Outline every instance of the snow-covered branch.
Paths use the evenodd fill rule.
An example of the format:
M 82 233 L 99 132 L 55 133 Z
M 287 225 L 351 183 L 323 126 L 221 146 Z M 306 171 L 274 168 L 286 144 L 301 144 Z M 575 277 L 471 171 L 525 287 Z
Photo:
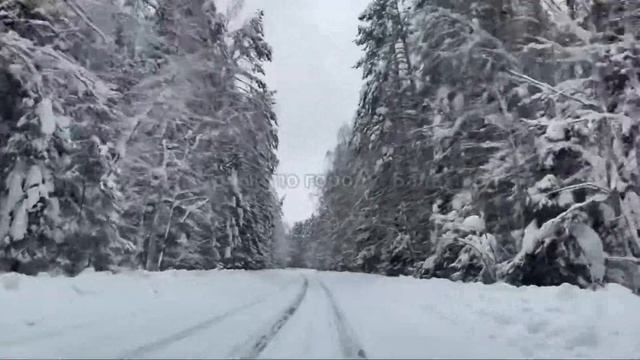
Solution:
M 75 0 L 63 0 L 79 17 L 83 22 L 97 34 L 100 36 L 105 43 L 109 42 L 108 37 L 91 21 L 86 13 L 81 6 L 76 3 Z
M 551 195 L 565 191 L 570 191 L 588 188 L 588 189 L 592 189 L 596 190 L 605 194 L 609 194 L 611 191 L 610 189 L 603 187 L 593 183 L 580 183 L 582 184 L 577 184 L 564 187 L 563 188 L 544 193 L 544 195 Z
M 538 80 L 532 78 L 524 74 L 522 74 L 511 69 L 505 69 L 504 72 L 515 78 L 520 80 L 525 81 L 543 90 L 548 90 L 552 92 L 565 97 L 600 112 L 606 112 L 601 107 L 588 101 L 575 96 L 564 92 L 548 84 Z

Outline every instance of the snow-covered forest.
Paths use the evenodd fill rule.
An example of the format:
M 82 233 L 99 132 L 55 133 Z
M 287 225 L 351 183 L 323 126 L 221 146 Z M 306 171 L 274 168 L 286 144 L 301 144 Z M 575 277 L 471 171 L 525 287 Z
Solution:
M 0 358 L 198 358 L 638 358 L 640 347 L 640 0 L 365 0 L 276 0 L 151 0 L 0 0 Z M 294 179 L 308 200 L 301 205 L 286 198 L 300 194 L 278 183 L 293 163 L 298 167 Z M 333 38 L 347 38 L 344 28 L 353 29 L 351 49 Z M 302 172 L 320 164 L 326 150 L 324 174 Z
M 373 0 L 360 19 L 357 41 L 364 53 L 358 65 L 364 80 L 355 122 L 340 131 L 337 146 L 329 155 L 330 166 L 323 185 L 319 190 L 320 206 L 312 218 L 294 225 L 290 234 L 293 266 L 491 283 L 502 280 L 515 285 L 557 285 L 566 282 L 586 288 L 614 281 L 640 292 L 640 136 L 640 2 L 633 0 Z
M 264 32 L 262 10 L 240 20 L 242 0 L 219 7 L 211 0 L 0 0 L 0 270 L 32 274 L 44 271 L 75 275 L 86 269 L 257 269 L 284 266 L 485 282 L 505 281 L 515 285 L 557 285 L 566 282 L 588 288 L 613 281 L 640 292 L 640 46 L 640 2 L 591 0 L 373 0 L 361 16 L 356 43 L 363 52 L 357 65 L 364 79 L 353 123 L 340 130 L 323 186 L 318 189 L 319 207 L 311 219 L 294 224 L 286 236 L 279 196 L 273 180 L 278 164 L 275 94 L 266 84 L 264 66 L 273 56 Z M 282 242 L 289 241 L 290 254 L 282 253 Z
M 270 266 L 274 233 L 282 229 L 280 203 L 271 180 L 277 166 L 275 151 L 278 143 L 273 93 L 263 81 L 263 64 L 271 60 L 271 49 L 264 39 L 261 11 L 247 21 L 231 25 L 238 8 L 220 9 L 210 0 L 0 0 L 0 270 L 34 274 L 45 271 L 74 275 L 86 268 L 101 270 L 136 267 L 148 270 L 233 268 L 258 269 Z

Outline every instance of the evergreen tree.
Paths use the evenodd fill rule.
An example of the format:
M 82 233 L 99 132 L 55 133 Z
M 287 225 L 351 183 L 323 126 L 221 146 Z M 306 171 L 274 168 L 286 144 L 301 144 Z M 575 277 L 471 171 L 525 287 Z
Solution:
M 274 228 L 279 216 L 279 205 L 270 185 L 277 162 L 274 151 L 277 145 L 272 95 L 262 80 L 262 62 L 271 60 L 271 51 L 263 38 L 261 12 L 236 31 L 227 31 L 227 20 L 216 8 L 212 1 L 162 1 L 156 19 L 156 28 L 160 37 L 157 45 L 149 51 L 158 67 L 133 89 L 130 111 L 137 120 L 131 131 L 127 172 L 133 175 L 127 188 L 131 191 L 129 210 L 134 237 L 138 238 L 141 258 L 149 270 L 173 266 L 204 268 L 219 266 L 247 268 L 260 268 L 268 265 Z M 167 224 L 160 229 L 156 224 Z
M 262 79 L 264 62 L 271 60 L 271 49 L 264 39 L 261 12 L 234 31 L 227 30 L 229 21 L 210 0 L 95 2 L 67 0 L 61 2 L 12 0 L 0 3 L 0 60 L 2 101 L 0 227 L 2 267 L 31 273 L 61 267 L 73 275 L 89 265 L 99 269 L 138 265 L 150 270 L 173 268 L 203 269 L 223 266 L 259 269 L 271 265 L 272 242 L 282 213 L 271 180 L 277 164 L 277 141 L 273 95 Z
M 409 2 L 375 0 L 363 15 L 357 43 L 364 47 L 364 57 L 358 64 L 363 70 L 365 82 L 350 141 L 339 145 L 329 175 L 354 176 L 356 185 L 350 189 L 324 185 L 310 237 L 318 265 L 389 274 L 414 273 L 419 276 L 490 282 L 502 279 L 518 284 L 548 285 L 569 282 L 584 286 L 614 280 L 633 287 L 625 278 L 634 278 L 624 261 L 636 262 L 638 254 L 636 123 L 637 33 L 638 6 L 627 2 L 552 1 L 532 2 L 502 0 L 470 1 L 418 0 Z
M 0 19 L 0 54 L 3 88 L 12 90 L 3 105 L 3 123 L 6 128 L 2 142 L 2 175 L 0 229 L 2 256 L 16 271 L 31 272 L 60 268 L 73 275 L 88 266 L 103 269 L 116 264 L 131 244 L 120 237 L 117 229 L 120 213 L 118 205 L 121 195 L 117 180 L 119 155 L 115 145 L 123 125 L 123 116 L 113 105 L 119 95 L 114 88 L 83 66 L 74 49 L 98 40 L 106 41 L 74 1 L 64 3 L 3 1 Z

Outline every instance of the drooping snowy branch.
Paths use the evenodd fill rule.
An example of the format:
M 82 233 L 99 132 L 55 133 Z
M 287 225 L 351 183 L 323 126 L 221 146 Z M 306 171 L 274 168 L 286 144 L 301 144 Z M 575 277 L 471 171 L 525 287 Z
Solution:
M 63 0 L 69 7 L 69 8 L 73 10 L 84 23 L 97 34 L 98 34 L 105 43 L 109 43 L 109 38 L 90 20 L 86 13 L 81 6 L 76 3 L 75 0 Z
M 517 79 L 525 81 L 533 85 L 538 87 L 543 90 L 548 90 L 554 93 L 568 98 L 579 103 L 597 111 L 604 113 L 605 111 L 599 106 L 586 100 L 567 93 L 541 81 L 532 78 L 524 74 L 522 74 L 511 69 L 505 69 L 504 72 L 512 76 Z

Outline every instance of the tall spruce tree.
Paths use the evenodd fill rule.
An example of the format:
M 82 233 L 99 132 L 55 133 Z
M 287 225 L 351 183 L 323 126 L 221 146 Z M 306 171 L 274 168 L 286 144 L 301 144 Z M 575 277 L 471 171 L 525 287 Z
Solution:
M 117 230 L 120 212 L 118 205 L 121 195 L 117 180 L 118 175 L 116 143 L 125 118 L 114 105 L 120 95 L 111 84 L 104 81 L 84 65 L 86 61 L 77 48 L 94 49 L 93 42 L 98 41 L 104 49 L 109 46 L 108 39 L 89 20 L 76 2 L 2 1 L 0 44 L 0 68 L 2 72 L 2 86 L 7 94 L 3 109 L 2 172 L 0 231 L 3 259 L 15 270 L 29 273 L 60 268 L 71 274 L 76 273 L 88 266 L 103 269 L 115 264 L 131 244 L 121 238 Z

